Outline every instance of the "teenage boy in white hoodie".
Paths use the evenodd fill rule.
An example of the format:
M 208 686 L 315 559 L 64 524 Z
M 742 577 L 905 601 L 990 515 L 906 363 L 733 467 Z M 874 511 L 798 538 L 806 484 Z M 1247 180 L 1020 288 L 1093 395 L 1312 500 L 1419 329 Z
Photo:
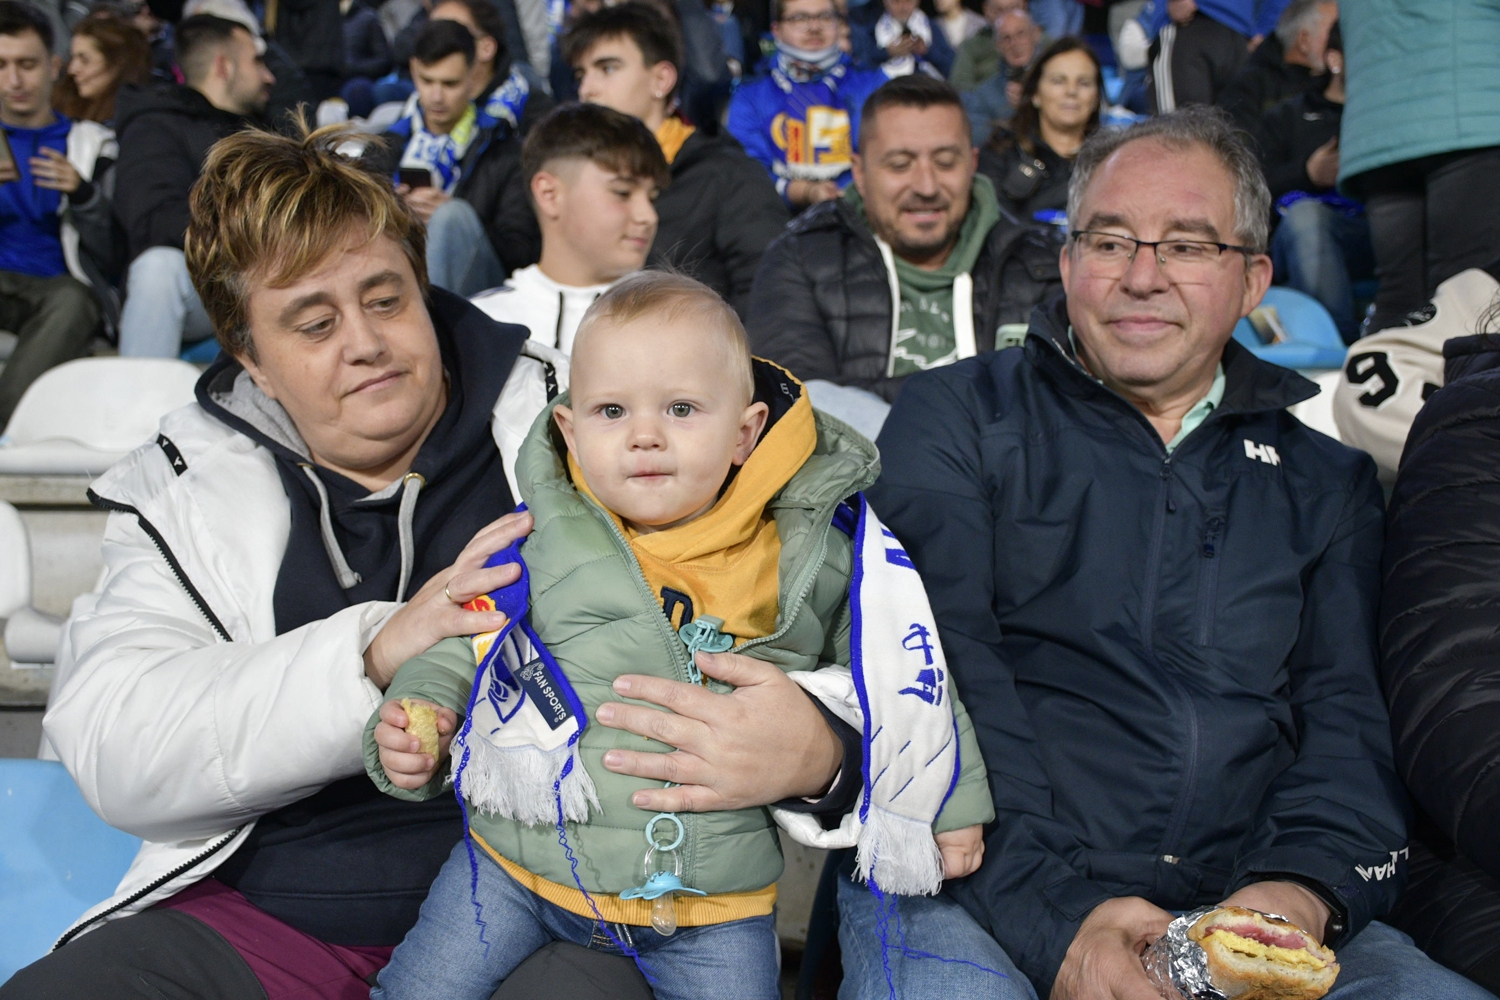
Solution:
M 612 284 L 643 266 L 657 230 L 658 217 L 652 201 L 669 180 L 668 167 L 655 136 L 636 118 L 596 104 L 575 104 L 559 107 L 535 125 L 523 146 L 522 171 L 543 238 L 540 262 L 514 272 L 504 286 L 481 294 L 472 301 L 489 315 L 530 328 L 530 339 L 569 354 L 576 331 L 587 308 Z

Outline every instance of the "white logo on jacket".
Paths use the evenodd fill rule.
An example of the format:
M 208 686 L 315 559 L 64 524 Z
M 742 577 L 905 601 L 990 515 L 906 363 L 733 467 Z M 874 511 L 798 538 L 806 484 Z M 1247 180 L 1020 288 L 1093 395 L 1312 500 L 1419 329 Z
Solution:
M 1247 458 L 1254 459 L 1273 466 L 1278 466 L 1282 463 L 1279 454 L 1273 446 L 1256 443 L 1248 439 L 1244 439 L 1245 454 Z
M 1356 865 L 1355 870 L 1365 881 L 1382 881 L 1387 878 L 1394 878 L 1396 874 L 1398 861 L 1409 858 L 1409 848 L 1404 848 L 1399 851 L 1389 852 L 1389 862 L 1368 868 Z

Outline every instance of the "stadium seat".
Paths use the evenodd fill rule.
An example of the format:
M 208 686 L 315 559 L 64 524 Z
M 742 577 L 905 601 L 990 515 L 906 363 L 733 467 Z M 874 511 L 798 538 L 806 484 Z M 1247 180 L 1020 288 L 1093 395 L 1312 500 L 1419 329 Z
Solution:
M 15 971 L 44 956 L 59 935 L 89 908 L 109 896 L 115 889 L 139 847 L 141 840 L 107 826 L 86 804 L 71 777 L 60 764 L 36 760 L 0 758 L 0 902 L 0 984 L 10 978 Z
M 189 363 L 173 359 L 97 357 L 70 361 L 47 371 L 26 390 L 0 440 L 0 475 L 97 475 L 156 434 L 159 419 L 170 410 L 192 402 L 200 371 Z
M 50 664 L 54 661 L 62 623 L 59 619 L 30 607 L 33 594 L 29 536 L 16 508 L 0 500 L 0 619 L 4 619 L 4 641 L 6 653 L 13 667 L 32 667 Z
M 1306 294 L 1287 287 L 1273 286 L 1267 292 L 1260 306 L 1274 308 L 1289 338 L 1285 342 L 1268 344 L 1263 343 L 1248 319 L 1241 319 L 1234 330 L 1234 339 L 1263 360 L 1292 369 L 1336 369 L 1342 367 L 1347 348 L 1341 338 L 1330 314 L 1317 300 Z
M 216 338 L 210 337 L 184 346 L 179 355 L 182 360 L 199 365 L 208 365 L 215 361 L 220 351 L 220 347 Z

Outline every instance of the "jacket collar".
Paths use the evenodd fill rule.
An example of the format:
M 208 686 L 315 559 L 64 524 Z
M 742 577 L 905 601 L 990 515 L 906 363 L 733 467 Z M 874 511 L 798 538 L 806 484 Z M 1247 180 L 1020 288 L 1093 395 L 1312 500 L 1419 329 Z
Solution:
M 1217 412 L 1249 414 L 1280 410 L 1312 397 L 1320 391 L 1315 384 L 1295 372 L 1262 360 L 1231 338 L 1225 347 L 1221 358 L 1226 380 L 1224 398 Z M 1075 355 L 1068 335 L 1069 325 L 1065 296 L 1058 296 L 1033 310 L 1025 348 L 1029 361 L 1049 374 L 1071 395 L 1084 396 L 1104 388 L 1083 369 Z

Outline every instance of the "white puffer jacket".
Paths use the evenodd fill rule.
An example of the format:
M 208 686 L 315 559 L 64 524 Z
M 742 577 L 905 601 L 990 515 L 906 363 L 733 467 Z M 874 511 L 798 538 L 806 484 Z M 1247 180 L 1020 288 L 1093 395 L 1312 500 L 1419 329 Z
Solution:
M 105 920 L 138 912 L 206 876 L 238 849 L 259 817 L 364 770 L 361 746 L 364 727 L 382 694 L 363 674 L 363 652 L 399 604 L 365 602 L 277 636 L 272 599 L 291 525 L 287 500 L 270 450 L 208 415 L 196 402 L 164 416 L 157 441 L 143 445 L 92 484 L 92 499 L 111 511 L 102 545 L 106 572 L 99 592 L 79 599 L 64 630 L 51 704 L 44 718 L 45 735 L 93 808 L 109 824 L 146 840 L 114 896 L 90 910 L 59 939 L 58 946 Z M 491 427 L 515 496 L 514 463 L 519 444 L 550 395 L 567 387 L 567 356 L 527 341 L 495 405 Z

